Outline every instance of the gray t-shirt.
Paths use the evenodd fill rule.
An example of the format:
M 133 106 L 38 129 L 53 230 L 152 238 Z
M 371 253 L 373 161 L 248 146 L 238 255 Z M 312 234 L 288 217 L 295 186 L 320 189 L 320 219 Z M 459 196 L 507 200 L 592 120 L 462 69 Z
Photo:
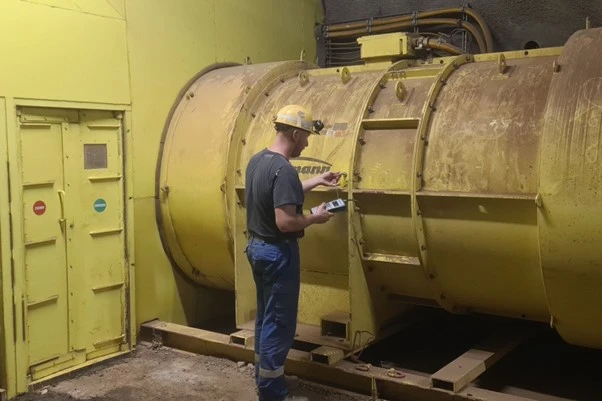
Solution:
M 304 195 L 302 185 L 296 170 L 285 157 L 278 153 L 265 149 L 252 157 L 248 164 L 246 171 L 246 196 L 247 228 L 249 233 L 270 239 L 289 239 L 302 237 L 304 232 L 282 233 L 276 225 L 274 209 L 286 205 L 296 205 L 296 214 L 303 214 Z

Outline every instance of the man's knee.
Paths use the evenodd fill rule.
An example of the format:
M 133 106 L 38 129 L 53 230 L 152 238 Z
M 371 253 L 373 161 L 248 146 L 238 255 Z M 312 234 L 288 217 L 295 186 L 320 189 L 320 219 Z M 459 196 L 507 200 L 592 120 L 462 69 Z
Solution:
M 276 325 L 282 328 L 294 328 L 296 324 L 298 304 L 298 294 L 293 294 L 279 293 L 277 294 L 273 294 L 274 310 L 274 320 Z

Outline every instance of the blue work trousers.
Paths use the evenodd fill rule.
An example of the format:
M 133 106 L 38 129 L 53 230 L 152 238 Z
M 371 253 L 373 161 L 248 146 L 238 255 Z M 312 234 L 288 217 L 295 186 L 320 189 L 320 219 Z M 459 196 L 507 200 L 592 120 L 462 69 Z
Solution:
M 255 333 L 255 341 L 256 379 L 259 395 L 259 401 L 279 401 L 284 399 L 287 395 L 284 378 L 284 363 L 295 338 L 300 282 L 300 259 L 298 242 L 296 240 L 279 243 L 267 243 L 261 240 L 250 238 L 247 249 L 247 257 L 251 266 L 256 287 L 257 297 L 257 307 Z

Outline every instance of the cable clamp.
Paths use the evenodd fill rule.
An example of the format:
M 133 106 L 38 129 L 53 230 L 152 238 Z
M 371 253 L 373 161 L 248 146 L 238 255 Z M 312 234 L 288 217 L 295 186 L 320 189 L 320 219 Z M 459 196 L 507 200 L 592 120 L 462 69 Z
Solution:
M 466 14 L 466 10 L 467 8 L 471 8 L 469 2 L 468 4 L 467 2 L 463 4 L 461 9 L 462 19 L 463 21 L 467 21 L 468 19 L 468 15 Z
M 417 21 L 418 11 L 414 11 L 412 14 L 412 25 L 414 29 L 414 33 L 416 33 L 418 32 L 418 28 Z

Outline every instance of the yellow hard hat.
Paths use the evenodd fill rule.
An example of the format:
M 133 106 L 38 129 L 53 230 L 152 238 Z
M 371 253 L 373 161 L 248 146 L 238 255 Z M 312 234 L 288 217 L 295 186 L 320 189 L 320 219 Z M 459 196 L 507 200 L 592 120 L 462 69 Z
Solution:
M 322 121 L 313 121 L 311 111 L 299 105 L 287 105 L 279 110 L 274 119 L 274 123 L 287 125 L 307 131 L 314 134 L 319 134 L 319 132 L 323 127 Z

